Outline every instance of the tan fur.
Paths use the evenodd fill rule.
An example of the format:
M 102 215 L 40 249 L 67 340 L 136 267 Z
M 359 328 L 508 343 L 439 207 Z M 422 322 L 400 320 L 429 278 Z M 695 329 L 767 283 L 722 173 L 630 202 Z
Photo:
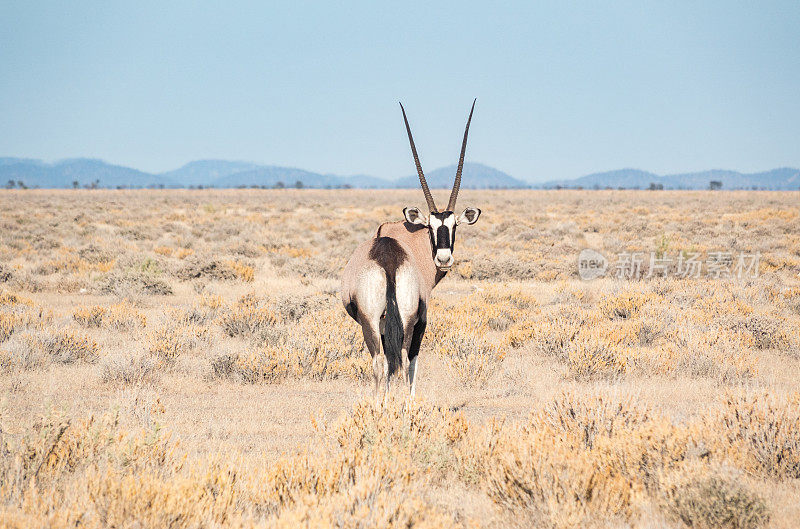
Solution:
M 386 376 L 379 367 L 383 363 L 375 363 L 382 350 L 381 342 L 382 316 L 386 310 L 384 269 L 374 260 L 375 255 L 374 248 L 376 241 L 381 237 L 387 237 L 397 241 L 399 253 L 403 253 L 396 271 L 396 296 L 404 331 L 404 337 L 401 354 L 402 372 L 410 386 L 413 395 L 416 367 L 416 361 L 409 362 L 409 349 L 415 325 L 421 318 L 425 318 L 424 308 L 427 307 L 432 289 L 446 274 L 438 270 L 434 264 L 429 232 L 426 227 L 402 221 L 382 224 L 374 236 L 357 247 L 344 269 L 341 287 L 341 299 L 347 311 L 361 324 L 366 344 L 373 358 L 376 395 L 378 400 L 379 377 Z
M 343 303 L 346 307 L 352 300 L 357 302 L 356 295 L 358 282 L 369 262 L 369 253 L 378 235 L 393 238 L 397 240 L 406 253 L 412 267 L 417 273 L 419 284 L 419 291 L 420 299 L 427 305 L 432 290 L 445 274 L 437 270 L 432 258 L 432 249 L 427 228 L 402 221 L 382 224 L 374 236 L 357 247 L 347 264 L 343 272 L 341 294 Z

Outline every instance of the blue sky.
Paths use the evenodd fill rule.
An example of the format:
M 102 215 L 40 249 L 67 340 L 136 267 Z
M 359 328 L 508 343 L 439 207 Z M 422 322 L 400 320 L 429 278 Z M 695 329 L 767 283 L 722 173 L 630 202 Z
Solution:
M 392 177 L 415 174 L 397 101 L 405 103 L 424 168 L 429 170 L 456 162 L 471 98 L 478 97 L 467 156 L 532 182 L 630 166 L 665 173 L 718 168 L 753 171 L 800 163 L 800 2 L 577 2 L 400 2 L 396 3 L 214 2 L 68 2 L 4 1 L 0 7 L 0 155 L 52 159 L 86 156 L 156 172 L 175 168 L 192 159 L 223 158 L 299 167 L 321 172 Z

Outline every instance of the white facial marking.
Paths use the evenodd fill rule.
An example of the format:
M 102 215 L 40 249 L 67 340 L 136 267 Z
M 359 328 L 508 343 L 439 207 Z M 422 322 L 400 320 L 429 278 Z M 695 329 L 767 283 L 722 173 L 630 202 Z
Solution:
M 448 228 L 450 236 L 450 241 L 451 247 L 454 243 L 454 228 L 456 221 L 455 215 L 451 215 L 444 219 L 444 225 Z

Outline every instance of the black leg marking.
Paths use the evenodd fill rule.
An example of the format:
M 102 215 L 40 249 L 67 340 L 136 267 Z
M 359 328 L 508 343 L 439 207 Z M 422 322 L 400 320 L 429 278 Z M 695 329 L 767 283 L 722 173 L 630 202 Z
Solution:
M 350 303 L 345 306 L 345 309 L 348 314 L 349 315 L 357 322 L 358 322 L 357 311 L 358 311 L 357 306 L 355 301 L 351 301 Z
M 419 353 L 419 352 L 426 328 L 427 323 L 426 318 L 426 305 L 420 300 L 418 311 L 418 321 L 414 326 L 412 338 L 408 353 L 409 360 L 415 358 Z

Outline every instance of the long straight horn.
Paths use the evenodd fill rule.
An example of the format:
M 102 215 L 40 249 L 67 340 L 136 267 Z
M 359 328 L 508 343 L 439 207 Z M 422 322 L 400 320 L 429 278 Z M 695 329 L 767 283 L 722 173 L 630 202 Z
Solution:
M 448 203 L 447 211 L 453 211 L 456 204 L 457 197 L 460 187 L 462 173 L 470 124 L 473 113 L 476 99 L 473 102 L 467 123 L 463 138 L 461 151 L 453 188 Z
M 413 138 L 406 115 L 405 111 L 401 102 L 400 104 L 403 115 L 404 121 L 414 160 L 418 174 L 421 186 L 427 202 L 430 213 L 436 213 L 438 212 L 431 193 L 428 187 L 418 156 Z

